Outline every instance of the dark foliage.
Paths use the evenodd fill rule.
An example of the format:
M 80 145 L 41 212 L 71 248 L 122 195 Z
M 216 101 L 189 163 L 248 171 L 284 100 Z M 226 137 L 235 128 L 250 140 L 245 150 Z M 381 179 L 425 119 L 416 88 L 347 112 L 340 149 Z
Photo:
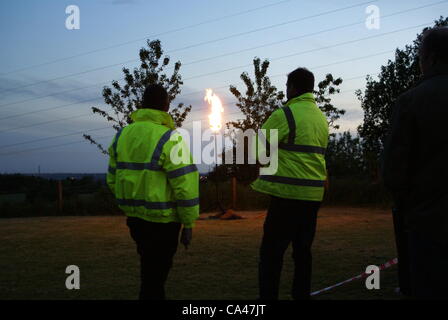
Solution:
M 418 51 L 421 41 L 423 32 L 431 28 L 427 27 L 422 30 L 412 44 L 406 45 L 404 49 L 396 49 L 394 60 L 388 60 L 387 65 L 381 66 L 381 70 L 378 76 L 378 80 L 374 80 L 372 76 L 367 76 L 367 84 L 363 93 L 360 89 L 356 93 L 361 102 L 361 106 L 364 111 L 364 119 L 363 124 L 359 126 L 358 130 L 360 137 L 364 140 L 365 154 L 365 159 L 371 175 L 377 176 L 378 166 L 378 160 L 381 152 L 389 129 L 393 106 L 399 96 L 416 85 L 420 78 Z M 434 22 L 434 27 L 444 26 L 448 25 L 448 18 L 441 17 Z
M 127 68 L 122 69 L 124 76 L 125 84 L 123 85 L 116 80 L 112 81 L 112 87 L 103 87 L 103 95 L 105 103 L 110 106 L 110 111 L 97 107 L 92 107 L 92 113 L 100 115 L 108 121 L 112 123 L 112 127 L 117 131 L 131 122 L 130 114 L 141 106 L 144 92 L 147 85 L 158 83 L 164 86 L 168 93 L 170 104 L 181 91 L 181 87 L 183 83 L 179 72 L 181 65 L 180 61 L 175 62 L 172 74 L 169 77 L 165 72 L 170 62 L 170 58 L 163 54 L 162 46 L 159 40 L 151 41 L 147 40 L 147 48 L 141 48 L 139 53 L 140 61 L 140 67 L 136 68 L 132 71 Z M 176 107 L 172 108 L 170 112 L 177 127 L 181 127 L 183 122 L 188 114 L 191 110 L 191 105 L 186 107 L 183 103 L 179 103 Z M 90 135 L 84 134 L 84 138 L 96 146 L 106 155 L 108 151 Z
M 240 77 L 243 81 L 246 87 L 244 94 L 231 84 L 230 91 L 238 100 L 236 105 L 244 115 L 243 119 L 226 123 L 228 129 L 232 130 L 239 129 L 244 131 L 252 129 L 256 132 L 274 111 L 284 105 L 285 94 L 272 85 L 267 73 L 269 66 L 269 61 L 265 59 L 262 63 L 259 57 L 253 60 L 254 70 L 254 80 L 252 80 L 247 72 L 243 72 Z M 331 74 L 327 74 L 324 80 L 318 83 L 317 88 L 314 92 L 317 104 L 327 118 L 330 126 L 336 129 L 340 127 L 334 123 L 346 112 L 334 106 L 331 102 L 331 95 L 338 93 L 340 91 L 338 87 L 342 82 L 341 78 L 334 79 Z M 227 170 L 219 169 L 231 175 L 235 175 L 240 182 L 249 183 L 258 176 L 259 168 L 259 164 L 249 164 L 247 156 L 243 164 L 223 165 L 228 167 Z M 245 155 L 248 155 L 248 149 L 245 143 Z M 235 145 L 236 141 L 232 139 Z

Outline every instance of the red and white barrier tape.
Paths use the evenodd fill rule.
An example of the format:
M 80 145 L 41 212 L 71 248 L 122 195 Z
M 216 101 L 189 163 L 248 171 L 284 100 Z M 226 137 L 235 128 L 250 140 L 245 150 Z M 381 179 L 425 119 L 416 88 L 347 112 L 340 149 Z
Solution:
M 369 274 L 365 272 L 361 274 L 336 284 L 317 291 L 311 293 L 311 296 L 314 296 L 320 294 L 320 293 L 328 291 L 334 288 L 359 279 L 365 278 L 371 274 Z M 398 260 L 399 259 L 395 258 L 379 266 L 379 269 L 382 270 L 386 269 L 398 263 Z

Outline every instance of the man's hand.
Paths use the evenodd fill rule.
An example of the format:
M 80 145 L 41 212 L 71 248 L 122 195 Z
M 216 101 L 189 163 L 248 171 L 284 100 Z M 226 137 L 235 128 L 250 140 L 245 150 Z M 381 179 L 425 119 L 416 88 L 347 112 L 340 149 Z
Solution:
M 182 231 L 180 242 L 185 246 L 185 249 L 188 249 L 188 247 L 192 239 L 192 228 L 186 228 L 184 227 Z

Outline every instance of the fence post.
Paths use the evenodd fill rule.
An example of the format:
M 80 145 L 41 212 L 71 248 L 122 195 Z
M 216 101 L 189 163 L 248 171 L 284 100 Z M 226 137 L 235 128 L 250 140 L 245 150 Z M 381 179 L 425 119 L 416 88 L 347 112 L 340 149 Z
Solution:
M 58 180 L 58 209 L 60 214 L 62 212 L 63 204 L 63 194 L 62 181 L 60 180 Z
M 234 175 L 232 178 L 232 207 L 235 211 L 236 210 L 237 192 L 237 183 L 236 178 Z

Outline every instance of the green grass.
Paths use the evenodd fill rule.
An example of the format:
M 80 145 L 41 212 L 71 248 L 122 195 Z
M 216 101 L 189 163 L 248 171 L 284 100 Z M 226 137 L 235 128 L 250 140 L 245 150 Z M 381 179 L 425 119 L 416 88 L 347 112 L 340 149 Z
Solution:
M 123 216 L 97 217 L 49 217 L 0 219 L 0 299 L 134 299 L 138 296 L 139 274 L 138 257 Z M 180 246 L 167 285 L 167 296 L 172 299 L 257 299 L 257 265 L 264 211 L 240 212 L 246 219 L 229 221 L 201 220 L 197 222 L 192 245 L 187 252 Z M 389 212 L 384 210 L 335 207 L 322 209 L 319 214 L 318 229 L 313 249 L 313 289 L 317 290 L 363 272 L 368 264 L 380 264 L 395 257 L 392 222 Z M 381 273 L 381 290 L 367 290 L 362 280 L 337 288 L 330 292 L 320 295 L 315 299 L 396 299 L 393 290 L 396 285 L 396 266 Z M 71 264 L 79 265 L 81 272 L 81 289 L 69 291 L 65 287 L 65 267 Z M 281 288 L 281 299 L 290 299 L 289 292 L 292 274 L 291 248 L 285 256 Z

